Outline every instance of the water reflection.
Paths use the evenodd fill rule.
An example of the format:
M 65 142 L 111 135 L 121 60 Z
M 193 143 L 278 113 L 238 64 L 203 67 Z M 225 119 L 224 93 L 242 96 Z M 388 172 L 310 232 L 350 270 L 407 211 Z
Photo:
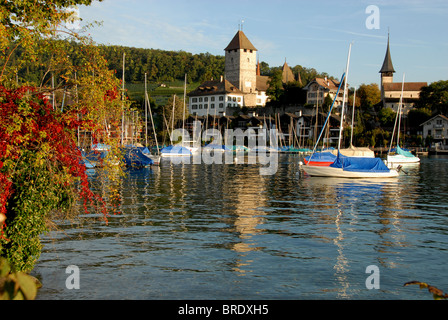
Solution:
M 67 291 L 57 289 L 63 281 L 52 282 L 53 276 L 68 261 L 79 266 L 85 275 L 83 288 L 89 288 L 89 284 L 105 283 L 96 293 L 86 290 L 79 293 L 84 298 L 103 298 L 115 291 L 125 291 L 128 298 L 207 298 L 228 299 L 233 297 L 271 299 L 310 298 L 397 298 L 404 282 L 413 280 L 415 274 L 432 274 L 439 282 L 448 245 L 447 206 L 448 181 L 437 178 L 448 173 L 448 160 L 431 161 L 423 159 L 420 166 L 409 168 L 397 179 L 374 180 L 331 179 L 301 176 L 295 156 L 281 155 L 277 173 L 271 176 L 259 176 L 259 166 L 242 161 L 232 164 L 197 164 L 175 163 L 163 158 L 160 167 L 130 171 L 121 188 L 120 215 L 110 217 L 108 227 L 88 215 L 81 215 L 75 223 L 60 222 L 60 230 L 44 240 L 47 244 L 36 272 L 40 273 L 48 289 L 41 291 L 41 298 L 66 297 Z M 385 283 L 380 291 L 365 291 L 365 267 L 376 264 L 384 272 L 392 273 L 393 284 Z M 117 274 L 116 283 L 102 274 Z M 430 267 L 420 256 L 430 257 Z

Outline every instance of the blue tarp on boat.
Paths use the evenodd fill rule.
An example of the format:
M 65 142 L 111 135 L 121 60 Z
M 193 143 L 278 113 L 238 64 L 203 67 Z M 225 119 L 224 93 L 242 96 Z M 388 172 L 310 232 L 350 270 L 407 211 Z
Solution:
M 395 151 L 397 154 L 402 155 L 406 157 L 415 157 L 410 151 L 406 150 L 403 149 L 398 146 L 397 147 Z
M 353 157 L 344 157 L 339 154 L 339 155 L 332 165 L 331 163 L 330 167 L 341 168 L 346 171 L 363 172 L 389 172 L 389 169 L 380 158 L 375 158 Z
M 149 158 L 143 154 L 140 148 L 132 146 L 126 146 L 124 150 L 124 158 L 123 160 L 127 167 L 145 167 L 149 166 L 153 164 L 153 161 Z
M 313 162 L 331 162 L 335 161 L 337 157 L 335 155 L 330 152 L 316 152 L 312 154 L 312 155 L 304 157 L 307 163 L 311 158 L 312 163 Z M 341 157 L 344 157 L 342 154 Z
M 160 152 L 165 155 L 191 155 L 191 153 L 189 149 L 185 147 L 174 145 L 175 146 L 171 145 L 161 149 Z

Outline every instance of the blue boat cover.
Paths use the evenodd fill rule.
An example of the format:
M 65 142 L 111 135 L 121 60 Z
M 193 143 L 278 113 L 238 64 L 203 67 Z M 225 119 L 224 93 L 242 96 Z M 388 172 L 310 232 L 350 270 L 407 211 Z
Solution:
M 406 157 L 415 157 L 411 152 L 403 149 L 398 146 L 397 145 L 396 152 L 397 154 L 402 155 Z
M 183 154 L 187 155 L 191 154 L 190 150 L 188 148 L 180 146 L 174 145 L 175 146 L 171 145 L 161 149 L 160 152 L 166 154 L 175 154 L 173 155 L 179 154 Z
M 307 162 L 310 161 L 310 157 L 312 162 L 330 162 L 335 161 L 337 157 L 335 155 L 330 152 L 316 152 L 311 155 L 304 158 Z M 341 157 L 344 157 L 342 154 Z
M 332 165 L 331 163 L 330 167 L 341 168 L 346 171 L 361 172 L 389 172 L 389 169 L 380 158 L 375 158 L 353 157 L 344 157 L 339 154 L 339 155 Z
M 124 158 L 123 160 L 127 167 L 145 167 L 153 164 L 153 161 L 142 153 L 142 152 L 139 148 L 135 147 L 126 146 L 124 151 Z

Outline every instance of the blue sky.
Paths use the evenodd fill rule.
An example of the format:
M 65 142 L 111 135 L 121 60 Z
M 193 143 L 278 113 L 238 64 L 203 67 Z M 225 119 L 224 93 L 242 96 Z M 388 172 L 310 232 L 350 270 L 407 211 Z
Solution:
M 448 80 L 448 0 L 399 0 L 387 1 L 341 0 L 337 1 L 317 0 L 300 1 L 296 0 L 229 0 L 225 1 L 207 0 L 105 0 L 101 2 L 96 1 L 90 6 L 79 6 L 79 13 L 83 24 L 98 21 L 103 23 L 89 31 L 94 41 L 103 44 L 202 53 L 208 52 L 214 55 L 224 55 L 224 49 L 239 29 L 241 22 L 244 33 L 258 50 L 259 60 L 268 63 L 271 67 L 284 65 L 285 59 L 290 66 L 300 65 L 318 70 L 340 78 L 345 69 L 349 45 L 353 41 L 348 79 L 350 86 L 358 86 L 363 83 L 379 83 L 379 73 L 386 50 L 388 29 L 390 32 L 390 50 L 395 71 L 394 80 L 400 83 L 404 72 L 408 82 L 423 81 L 430 83 L 441 80 Z M 369 4 L 378 7 L 378 15 L 372 16 L 373 11 L 365 12 Z M 377 29 L 366 26 L 366 21 L 376 24 Z

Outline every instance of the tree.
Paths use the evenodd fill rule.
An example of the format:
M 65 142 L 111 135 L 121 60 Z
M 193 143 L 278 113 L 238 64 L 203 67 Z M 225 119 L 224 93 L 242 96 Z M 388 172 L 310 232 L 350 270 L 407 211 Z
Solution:
M 41 253 L 40 235 L 48 230 L 47 221 L 57 214 L 63 217 L 76 213 L 75 204 L 78 199 L 83 200 L 85 211 L 100 210 L 106 220 L 109 213 L 104 199 L 90 189 L 77 140 L 77 128 L 91 132 L 93 140 L 111 145 L 110 158 L 104 159 L 104 169 L 97 172 L 103 181 L 116 181 L 111 167 L 113 158 L 121 156 L 118 149 L 119 121 L 122 112 L 128 105 L 122 102 L 119 92 L 119 81 L 108 67 L 107 62 L 90 39 L 66 28 L 64 24 L 72 19 L 73 13 L 68 10 L 73 5 L 79 4 L 90 5 L 92 0 L 20 0 L 22 1 L 2 1 L 0 16 L 0 119 L 0 216 L 0 256 L 7 258 L 13 271 L 30 271 Z M 25 65 L 28 69 L 40 70 L 33 79 L 18 77 L 18 73 Z M 113 183 L 104 187 L 106 197 L 114 199 Z M 115 136 L 111 134 L 109 127 L 117 129 Z M 67 99 L 55 99 L 60 95 Z
M 359 97 L 361 107 L 367 108 L 371 108 L 377 104 L 381 101 L 381 92 L 377 84 L 373 83 L 368 85 L 364 84 L 361 84 L 359 88 L 358 88 L 356 92 L 356 96 Z
M 281 97 L 283 93 L 282 72 L 279 68 L 273 74 L 268 82 L 269 87 L 268 88 L 266 92 L 266 93 L 269 97 L 270 101 L 270 104 L 278 105 L 281 100 Z
M 395 112 L 390 108 L 381 108 L 381 110 L 379 112 L 379 118 L 380 124 L 384 127 L 393 127 L 396 117 L 396 112 Z
M 442 80 L 440 81 L 434 82 L 429 85 L 422 88 L 420 94 L 418 105 L 419 108 L 426 108 L 431 110 L 433 115 L 440 113 L 448 116 L 448 80 Z

